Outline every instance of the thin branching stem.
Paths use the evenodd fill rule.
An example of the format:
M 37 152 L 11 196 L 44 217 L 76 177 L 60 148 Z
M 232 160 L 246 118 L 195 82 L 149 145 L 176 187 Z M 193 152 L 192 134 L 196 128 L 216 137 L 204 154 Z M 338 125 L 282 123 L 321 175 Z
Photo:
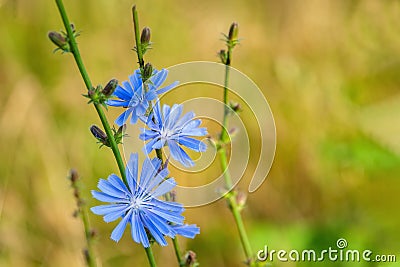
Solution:
M 227 42 L 227 48 L 228 50 L 226 55 L 225 68 L 224 89 L 223 93 L 224 109 L 224 113 L 222 127 L 220 136 L 220 140 L 221 145 L 219 148 L 218 153 L 220 160 L 221 167 L 224 173 L 225 186 L 229 189 L 231 189 L 233 185 L 230 173 L 228 167 L 228 159 L 227 154 L 226 145 L 230 143 L 228 132 L 228 119 L 230 110 L 228 104 L 228 92 L 229 80 L 230 68 L 232 57 L 232 51 L 233 47 L 231 43 Z M 246 257 L 246 262 L 251 266 L 257 266 L 253 259 L 254 256 L 252 250 L 250 243 L 243 221 L 238 204 L 237 205 L 236 195 L 232 193 L 227 193 L 225 197 L 227 198 L 228 205 L 231 211 L 235 221 L 239 234 L 244 253 Z
M 82 60 L 72 28 L 62 1 L 63 0 L 56 0 L 57 5 L 65 27 L 67 33 L 71 51 L 74 57 L 76 63 L 86 86 L 87 90 L 92 90 L 92 84 L 88 74 Z M 94 102 L 93 103 L 107 135 L 108 139 L 119 169 L 122 178 L 126 185 L 128 184 L 126 179 L 124 162 L 123 161 L 109 123 L 100 104 Z

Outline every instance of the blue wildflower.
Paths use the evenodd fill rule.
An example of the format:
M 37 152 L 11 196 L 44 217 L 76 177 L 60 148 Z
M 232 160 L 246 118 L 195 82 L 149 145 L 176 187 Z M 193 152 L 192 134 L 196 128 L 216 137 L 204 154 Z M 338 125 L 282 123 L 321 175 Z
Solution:
M 163 146 L 168 145 L 172 158 L 180 162 L 185 166 L 193 166 L 193 162 L 186 152 L 181 148 L 184 146 L 196 152 L 202 152 L 206 150 L 206 145 L 202 142 L 196 139 L 189 137 L 191 136 L 195 136 L 199 137 L 207 134 L 206 128 L 201 128 L 197 127 L 201 124 L 201 119 L 192 119 L 196 116 L 193 112 L 189 112 L 181 117 L 183 106 L 176 104 L 171 107 L 167 105 L 163 105 L 162 112 L 161 110 L 159 102 L 157 102 L 153 109 L 152 115 L 147 120 L 146 124 L 151 129 L 142 129 L 142 132 L 139 137 L 140 139 L 145 141 L 150 140 L 144 147 L 145 152 L 148 154 L 154 149 L 161 149 Z
M 110 204 L 97 206 L 91 208 L 92 212 L 98 215 L 104 215 L 104 222 L 111 222 L 123 217 L 112 233 L 110 238 L 117 242 L 121 239 L 128 223 L 131 223 L 131 235 L 134 241 L 142 244 L 145 248 L 150 246 L 148 234 L 158 243 L 163 246 L 168 245 L 165 236 L 174 237 L 178 234 L 192 238 L 200 231 L 195 225 L 187 226 L 183 224 L 184 217 L 181 214 L 184 209 L 180 203 L 164 201 L 157 198 L 169 192 L 177 185 L 173 178 L 166 179 L 168 172 L 167 168 L 161 169 L 161 160 L 155 158 L 151 160 L 147 157 L 143 164 L 140 180 L 138 180 L 138 154 L 134 152 L 131 156 L 126 168 L 128 188 L 119 177 L 114 174 L 110 175 L 107 180 L 101 179 L 98 184 L 99 191 L 92 191 L 93 197 L 103 202 L 110 202 Z M 184 227 L 181 230 L 179 226 Z
M 164 69 L 160 70 L 161 71 L 154 70 L 150 79 L 145 82 L 146 87 L 143 86 L 142 78 L 140 70 L 135 70 L 134 74 L 129 76 L 129 81 L 122 82 L 122 85 L 118 85 L 113 94 L 113 95 L 119 99 L 111 99 L 106 102 L 107 105 L 128 108 L 116 119 L 115 123 L 119 126 L 123 125 L 127 120 L 130 115 L 131 117 L 131 123 L 135 124 L 139 118 L 145 115 L 149 106 L 149 102 L 157 98 L 158 95 L 166 92 L 176 86 L 179 82 L 175 82 L 165 87 L 158 89 L 163 83 L 167 77 L 168 71 Z

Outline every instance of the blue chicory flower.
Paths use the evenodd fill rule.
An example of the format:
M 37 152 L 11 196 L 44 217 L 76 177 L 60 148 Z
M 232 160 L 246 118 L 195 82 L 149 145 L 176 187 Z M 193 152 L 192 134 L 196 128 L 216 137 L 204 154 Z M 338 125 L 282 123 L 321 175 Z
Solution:
M 139 69 L 129 76 L 129 81 L 122 82 L 122 85 L 118 85 L 113 94 L 113 95 L 119 99 L 111 99 L 106 101 L 106 104 L 110 106 L 121 107 L 128 108 L 114 122 L 119 126 L 123 125 L 127 120 L 130 115 L 131 117 L 130 124 L 135 124 L 139 118 L 145 115 L 147 110 L 149 107 L 149 102 L 157 98 L 157 96 L 168 91 L 177 85 L 179 82 L 175 82 L 165 87 L 158 89 L 164 82 L 167 76 L 168 71 L 164 69 L 160 70 L 153 70 L 153 73 L 149 80 L 145 81 L 146 89 L 143 85 L 141 73 Z
M 111 222 L 121 218 L 122 219 L 112 232 L 111 239 L 117 242 L 121 239 L 128 223 L 131 225 L 131 235 L 134 241 L 142 244 L 145 248 L 150 246 L 148 234 L 152 236 L 156 242 L 163 246 L 168 245 L 165 236 L 174 238 L 177 234 L 192 238 L 199 233 L 199 228 L 195 225 L 183 225 L 184 218 L 181 214 L 184 209 L 180 203 L 164 201 L 157 198 L 168 193 L 177 185 L 173 178 L 167 178 L 169 171 L 165 168 L 161 169 L 161 161 L 157 158 L 152 159 L 146 158 L 143 164 L 140 176 L 140 180 L 138 180 L 138 153 L 132 153 L 126 168 L 126 172 L 128 188 L 117 175 L 113 174 L 109 176 L 107 180 L 101 179 L 98 184 L 99 191 L 92 190 L 92 194 L 94 198 L 103 202 L 109 202 L 109 204 L 92 207 L 91 211 L 98 215 L 103 215 L 104 222 Z
M 171 107 L 164 104 L 162 110 L 158 101 L 153 108 L 153 112 L 147 119 L 146 123 L 149 129 L 142 129 L 142 132 L 139 137 L 142 140 L 146 141 L 150 140 L 144 147 L 145 152 L 148 154 L 154 149 L 161 149 L 163 146 L 168 145 L 172 158 L 178 161 L 187 167 L 189 166 L 193 166 L 193 162 L 186 152 L 181 148 L 184 146 L 196 152 L 202 152 L 206 150 L 207 146 L 202 142 L 189 136 L 205 136 L 207 132 L 206 128 L 198 128 L 202 121 L 199 119 L 194 119 L 195 115 L 193 112 L 189 112 L 181 117 L 183 106 L 176 104 Z

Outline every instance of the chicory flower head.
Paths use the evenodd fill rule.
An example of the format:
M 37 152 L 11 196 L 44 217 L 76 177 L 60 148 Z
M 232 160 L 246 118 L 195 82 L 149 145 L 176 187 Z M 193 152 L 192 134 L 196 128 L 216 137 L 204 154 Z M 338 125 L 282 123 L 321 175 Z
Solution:
M 154 149 L 160 149 L 166 145 L 168 145 L 172 158 L 178 161 L 187 167 L 194 165 L 192 160 L 186 152 L 181 148 L 183 146 L 197 152 L 202 152 L 206 150 L 207 146 L 203 142 L 193 138 L 190 136 L 205 136 L 207 132 L 206 128 L 198 128 L 202 121 L 199 119 L 194 119 L 195 115 L 193 112 L 189 112 L 181 117 L 183 106 L 176 104 L 171 107 L 167 105 L 163 105 L 162 111 L 159 102 L 157 102 L 153 109 L 152 114 L 147 119 L 146 123 L 149 129 L 142 129 L 142 132 L 139 137 L 142 140 L 146 141 L 150 140 L 144 147 L 145 152 L 148 154 Z
M 150 78 L 143 84 L 142 75 L 139 69 L 129 76 L 129 81 L 122 82 L 122 85 L 118 85 L 113 94 L 113 95 L 119 99 L 111 99 L 106 101 L 106 104 L 110 106 L 121 107 L 128 108 L 116 119 L 115 123 L 119 126 L 123 125 L 127 120 L 130 115 L 131 117 L 130 124 L 135 124 L 140 117 L 145 116 L 146 112 L 149 107 L 149 102 L 156 99 L 158 95 L 167 92 L 179 83 L 175 82 L 163 88 L 159 88 L 164 82 L 167 76 L 168 71 L 164 69 L 160 70 L 154 70 Z
M 173 178 L 166 179 L 169 170 L 161 168 L 161 160 L 155 158 L 151 160 L 148 158 L 145 159 L 140 176 L 140 181 L 138 178 L 138 154 L 134 152 L 131 156 L 126 168 L 126 172 L 128 188 L 117 175 L 113 174 L 109 176 L 107 180 L 101 179 L 98 184 L 99 191 L 92 191 L 93 197 L 103 202 L 109 202 L 110 204 L 102 205 L 91 208 L 92 212 L 98 215 L 104 215 L 104 221 L 109 222 L 122 218 L 111 234 L 111 239 L 117 242 L 121 239 L 128 223 L 131 225 L 131 235 L 134 241 L 141 244 L 145 247 L 150 247 L 150 242 L 149 235 L 158 243 L 163 246 L 168 245 L 165 236 L 174 237 L 178 234 L 187 237 L 192 238 L 199 233 L 199 228 L 195 225 L 183 225 L 184 218 L 181 214 L 184 209 L 180 203 L 164 201 L 157 198 L 168 193 L 177 185 Z

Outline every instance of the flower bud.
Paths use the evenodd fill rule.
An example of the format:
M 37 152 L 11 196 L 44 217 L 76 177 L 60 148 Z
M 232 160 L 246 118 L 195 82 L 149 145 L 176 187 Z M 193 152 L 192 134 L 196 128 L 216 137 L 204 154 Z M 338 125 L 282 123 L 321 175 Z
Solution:
M 71 169 L 70 172 L 69 179 L 70 179 L 72 183 L 74 183 L 79 179 L 79 175 L 77 171 L 75 169 Z
M 118 80 L 114 78 L 110 80 L 107 84 L 102 91 L 102 94 L 107 97 L 110 97 L 113 93 L 118 84 Z
M 239 210 L 241 210 L 245 207 L 247 199 L 247 194 L 241 191 L 238 191 L 236 196 L 236 200 Z
M 48 35 L 49 39 L 59 48 L 64 51 L 69 51 L 69 44 L 65 36 L 58 32 L 52 31 L 48 33 Z
M 150 28 L 146 27 L 144 27 L 141 34 L 141 44 L 144 45 L 148 45 L 150 42 L 151 33 Z
M 227 54 L 225 50 L 223 49 L 219 51 L 218 55 L 220 58 L 220 59 L 223 64 L 226 64 L 227 58 Z
M 184 266 L 195 266 L 193 265 L 197 262 L 197 258 L 196 253 L 190 250 L 186 253 L 185 258 L 186 265 Z
M 94 137 L 98 140 L 103 144 L 106 145 L 108 144 L 108 138 L 105 132 L 95 125 L 92 125 L 90 128 L 90 130 Z
M 123 135 L 125 133 L 126 129 L 126 124 L 123 124 L 123 125 L 119 127 L 117 133 L 121 135 Z
M 237 39 L 238 35 L 238 24 L 235 22 L 233 22 L 230 27 L 229 31 L 228 38 L 230 41 L 235 40 Z
M 236 102 L 230 101 L 229 106 L 234 112 L 240 112 L 242 109 L 240 103 Z
M 143 80 L 145 81 L 151 77 L 153 70 L 152 64 L 151 63 L 147 63 L 144 67 L 143 76 Z

